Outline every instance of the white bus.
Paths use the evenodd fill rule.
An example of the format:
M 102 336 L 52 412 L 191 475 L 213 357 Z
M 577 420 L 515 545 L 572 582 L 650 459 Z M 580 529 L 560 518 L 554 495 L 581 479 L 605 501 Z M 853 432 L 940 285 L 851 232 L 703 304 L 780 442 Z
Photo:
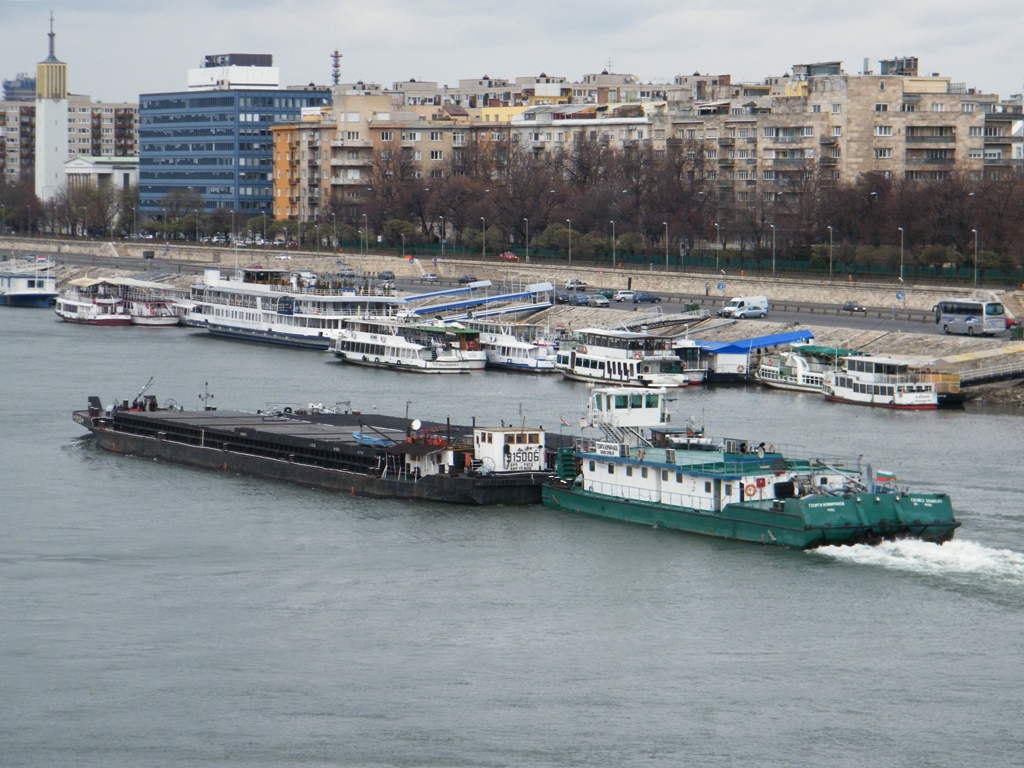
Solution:
M 936 324 L 941 324 L 944 333 L 965 333 L 969 335 L 986 334 L 984 335 L 1003 333 L 1007 327 L 1005 309 L 1001 303 L 962 298 L 949 298 L 938 302 L 934 308 Z

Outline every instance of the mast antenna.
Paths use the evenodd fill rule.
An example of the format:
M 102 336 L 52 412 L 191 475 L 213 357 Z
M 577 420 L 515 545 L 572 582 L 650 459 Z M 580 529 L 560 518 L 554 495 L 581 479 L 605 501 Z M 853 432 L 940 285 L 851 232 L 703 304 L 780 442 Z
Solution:
M 337 48 L 331 55 L 332 63 L 332 77 L 333 85 L 336 86 L 340 84 L 340 61 L 342 55 Z

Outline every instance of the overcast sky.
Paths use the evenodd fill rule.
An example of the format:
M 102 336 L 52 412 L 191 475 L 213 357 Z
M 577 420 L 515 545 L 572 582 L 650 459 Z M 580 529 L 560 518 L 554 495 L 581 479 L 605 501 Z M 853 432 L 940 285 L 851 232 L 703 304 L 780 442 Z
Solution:
M 557 2 L 533 0 L 129 0 L 0 0 L 0 77 L 33 70 L 46 55 L 49 11 L 55 12 L 58 57 L 69 64 L 70 91 L 106 101 L 136 101 L 140 93 L 185 89 L 187 68 L 198 66 L 206 53 L 272 53 L 284 84 L 330 83 L 331 51 L 342 51 L 342 81 L 391 82 L 413 78 L 455 86 L 459 78 L 524 76 L 544 73 L 576 79 L 607 67 L 652 81 L 670 81 L 676 74 L 730 73 L 735 81 L 755 81 L 790 70 L 791 64 L 839 59 L 848 73 L 860 73 L 865 56 L 877 72 L 877 59 L 903 55 L 918 55 L 922 73 L 936 72 L 1003 97 L 1024 91 L 1024 3 L 1019 0 L 926 0 L 834 2 L 779 0 L 658 0 Z

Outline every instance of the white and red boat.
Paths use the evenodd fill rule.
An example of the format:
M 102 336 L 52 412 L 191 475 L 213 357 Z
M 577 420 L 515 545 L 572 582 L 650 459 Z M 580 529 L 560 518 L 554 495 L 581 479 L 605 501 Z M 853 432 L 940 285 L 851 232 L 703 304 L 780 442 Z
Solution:
M 840 367 L 825 374 L 823 388 L 825 398 L 830 401 L 890 408 L 904 410 L 932 410 L 938 408 L 938 392 L 935 384 L 928 372 L 917 372 L 912 369 L 919 361 L 910 359 L 881 356 L 858 355 L 840 358 Z
M 66 284 L 57 297 L 56 312 L 61 319 L 67 322 L 102 326 L 131 325 L 131 317 L 121 295 L 121 287 L 112 281 L 103 279 L 79 278 Z

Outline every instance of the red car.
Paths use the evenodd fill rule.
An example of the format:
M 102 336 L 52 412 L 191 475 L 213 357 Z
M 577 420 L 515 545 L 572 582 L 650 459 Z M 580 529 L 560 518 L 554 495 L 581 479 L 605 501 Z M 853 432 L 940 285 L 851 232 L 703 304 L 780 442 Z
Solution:
M 506 261 L 518 261 L 519 257 L 515 254 L 509 251 L 499 254 L 499 259 Z

